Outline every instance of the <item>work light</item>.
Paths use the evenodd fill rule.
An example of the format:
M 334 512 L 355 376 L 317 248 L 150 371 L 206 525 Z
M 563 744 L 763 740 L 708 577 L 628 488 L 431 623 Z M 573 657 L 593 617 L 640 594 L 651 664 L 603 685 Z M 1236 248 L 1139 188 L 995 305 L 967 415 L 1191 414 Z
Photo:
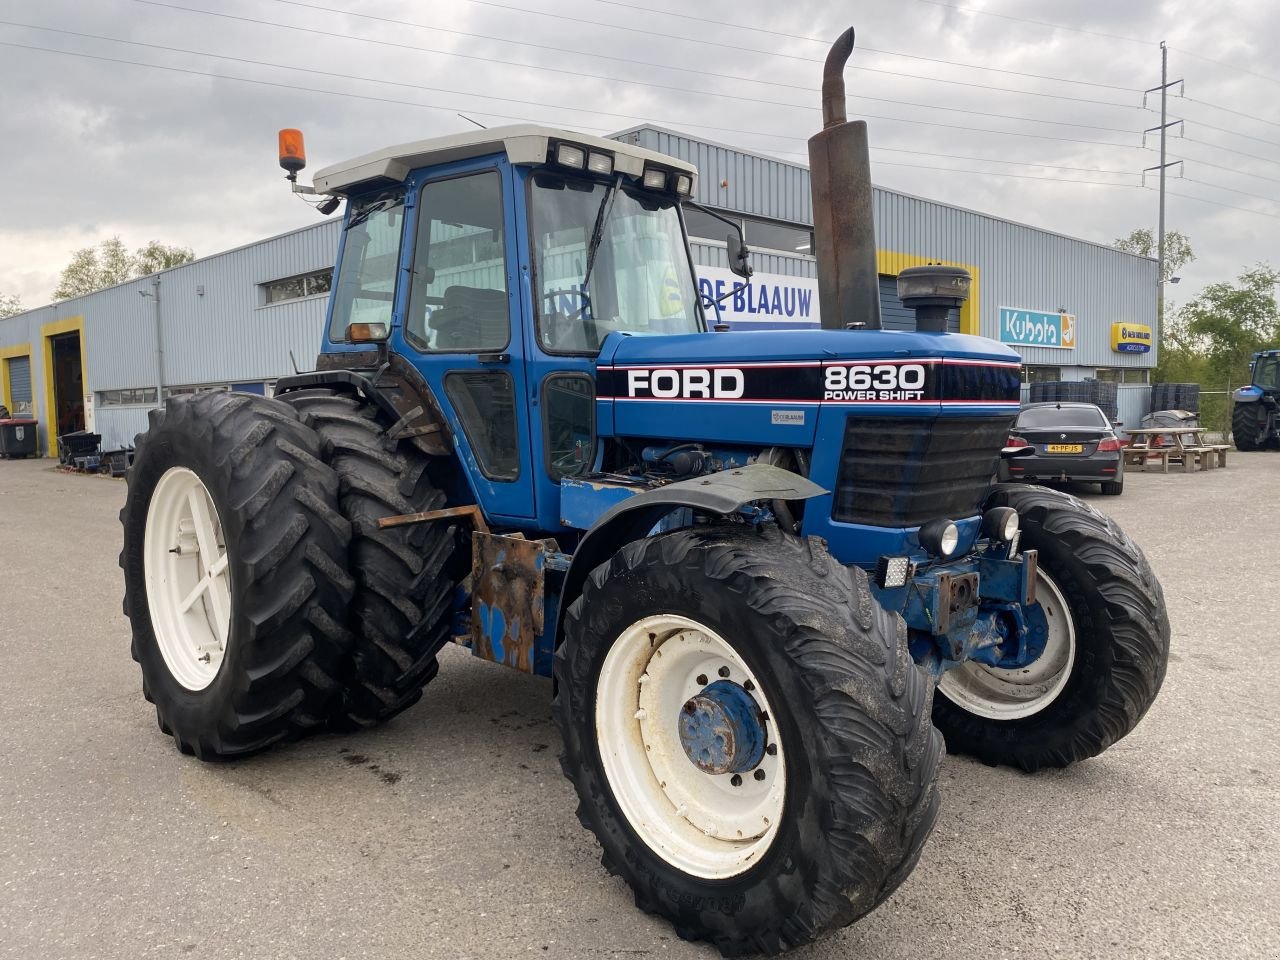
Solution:
M 648 189 L 660 190 L 665 188 L 667 180 L 667 176 L 666 172 L 660 169 L 652 168 L 646 168 L 643 175 L 643 186 Z
M 590 172 L 603 175 L 610 175 L 613 171 L 613 158 L 610 154 L 593 152 L 589 154 L 587 161 L 587 168 Z
M 556 161 L 561 165 L 577 169 L 583 169 L 586 161 L 586 150 L 570 144 L 562 143 L 557 146 Z

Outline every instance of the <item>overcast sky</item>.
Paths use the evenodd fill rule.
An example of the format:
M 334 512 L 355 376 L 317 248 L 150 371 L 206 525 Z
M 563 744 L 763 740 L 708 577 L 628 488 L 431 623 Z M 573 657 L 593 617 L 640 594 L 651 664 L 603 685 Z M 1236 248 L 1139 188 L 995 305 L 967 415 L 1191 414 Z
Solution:
M 1141 187 L 1141 170 L 1158 162 L 1153 136 L 1142 150 L 1142 130 L 1160 121 L 1142 108 L 1142 89 L 1159 83 L 1159 40 L 1169 41 L 1170 78 L 1185 78 L 1185 98 L 1170 98 L 1171 116 L 1185 118 L 1185 137 L 1170 139 L 1170 153 L 1187 160 L 1170 185 L 1167 226 L 1188 233 L 1199 256 L 1171 296 L 1176 303 L 1262 259 L 1280 263 L 1280 5 L 1260 0 L 1053 0 L 863 0 L 859 3 L 643 0 L 67 0 L 0 0 L 0 172 L 5 186 L 0 214 L 0 293 L 19 294 L 28 308 L 46 303 L 72 250 L 117 234 L 132 248 L 154 239 L 208 254 L 316 221 L 317 214 L 286 191 L 275 158 L 276 129 L 294 125 L 306 131 L 310 170 L 381 146 L 468 129 L 459 110 L 488 125 L 532 119 L 603 134 L 647 121 L 793 161 L 820 122 L 817 91 L 827 41 L 852 23 L 859 39 L 846 80 L 850 98 L 850 115 L 869 118 L 876 184 L 1101 242 L 1156 224 L 1157 193 Z M 989 176 L 920 167 L 1016 174 Z

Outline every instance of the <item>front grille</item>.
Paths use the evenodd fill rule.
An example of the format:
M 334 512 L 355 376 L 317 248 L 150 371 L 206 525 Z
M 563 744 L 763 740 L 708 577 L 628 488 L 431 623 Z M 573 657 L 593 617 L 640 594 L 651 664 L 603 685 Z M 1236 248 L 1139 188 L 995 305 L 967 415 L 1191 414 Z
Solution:
M 833 519 L 842 522 L 908 528 L 938 517 L 957 519 L 975 515 L 987 493 L 1014 419 L 1013 415 L 992 417 L 906 418 L 849 417 L 847 421 L 838 476 Z

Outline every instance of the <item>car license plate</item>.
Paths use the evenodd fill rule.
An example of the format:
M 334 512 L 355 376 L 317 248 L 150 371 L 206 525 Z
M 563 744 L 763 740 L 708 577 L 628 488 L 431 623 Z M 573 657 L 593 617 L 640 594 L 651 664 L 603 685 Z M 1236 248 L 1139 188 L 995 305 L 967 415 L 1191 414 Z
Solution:
M 1046 453 L 1051 454 L 1079 454 L 1083 452 L 1083 444 L 1047 444 L 1045 448 Z

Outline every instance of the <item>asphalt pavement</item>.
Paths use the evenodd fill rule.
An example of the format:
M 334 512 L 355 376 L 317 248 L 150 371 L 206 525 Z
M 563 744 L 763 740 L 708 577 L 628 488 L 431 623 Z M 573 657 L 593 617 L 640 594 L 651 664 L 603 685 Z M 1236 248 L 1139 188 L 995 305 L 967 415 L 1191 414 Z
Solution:
M 481 662 L 452 647 L 422 703 L 384 728 L 346 737 L 322 736 L 239 763 L 210 765 L 182 756 L 158 730 L 131 658 L 117 561 L 122 481 L 57 473 L 46 461 L 0 462 L 0 958 L 343 958 L 714 957 L 714 950 L 680 941 L 664 921 L 637 912 L 626 886 L 603 872 L 594 840 L 574 818 L 575 795 L 558 770 L 559 739 L 549 713 L 550 682 Z M 941 774 L 943 813 L 914 873 L 889 901 L 856 925 L 791 958 L 1208 958 L 1280 958 L 1280 698 L 1272 656 L 1279 633 L 1280 454 L 1233 454 L 1228 469 L 1188 476 L 1130 473 L 1123 498 L 1086 497 L 1117 518 L 1145 549 L 1164 584 L 1174 631 L 1172 660 L 1162 694 L 1136 731 L 1102 756 L 1064 771 L 1027 775 L 948 756 Z

